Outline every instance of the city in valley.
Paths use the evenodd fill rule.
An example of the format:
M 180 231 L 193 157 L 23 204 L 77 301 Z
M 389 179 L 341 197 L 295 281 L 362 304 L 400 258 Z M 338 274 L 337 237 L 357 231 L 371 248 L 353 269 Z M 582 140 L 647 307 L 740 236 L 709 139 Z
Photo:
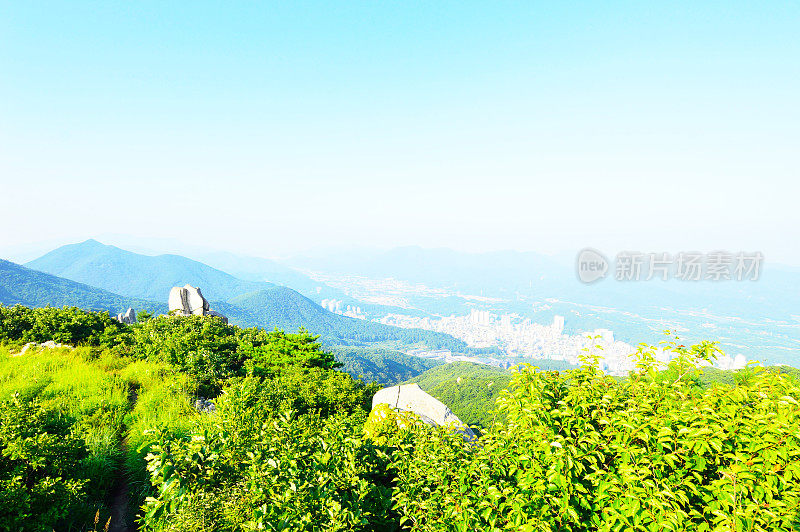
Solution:
M 388 325 L 405 328 L 415 328 L 445 333 L 464 341 L 472 348 L 495 348 L 496 356 L 468 356 L 453 354 L 450 350 L 412 349 L 405 352 L 419 357 L 439 359 L 446 362 L 467 361 L 507 368 L 519 362 L 529 362 L 534 364 L 537 359 L 557 360 L 578 366 L 581 355 L 594 354 L 601 356 L 600 366 L 607 374 L 623 376 L 633 369 L 635 362 L 631 355 L 636 352 L 636 346 L 615 339 L 613 330 L 597 329 L 580 334 L 564 334 L 565 317 L 556 314 L 551 324 L 541 324 L 516 314 L 496 314 L 488 311 L 472 309 L 468 315 L 440 317 L 423 317 L 394 313 L 372 320 Z M 359 319 L 367 319 L 360 307 L 349 305 L 344 306 L 337 300 L 322 300 L 322 306 L 335 313 Z M 714 364 L 721 369 L 738 369 L 744 367 L 747 361 L 743 354 L 733 356 L 723 355 Z M 658 349 L 655 353 L 656 359 L 666 363 L 671 359 L 671 352 Z

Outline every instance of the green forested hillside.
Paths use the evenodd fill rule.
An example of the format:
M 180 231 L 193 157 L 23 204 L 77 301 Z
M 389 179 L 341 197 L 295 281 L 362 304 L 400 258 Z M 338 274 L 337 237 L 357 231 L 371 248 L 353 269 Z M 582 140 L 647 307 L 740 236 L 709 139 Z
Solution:
M 68 305 L 93 310 L 107 310 L 114 314 L 125 311 L 129 306 L 139 310 L 145 309 L 151 312 L 166 312 L 167 304 L 126 297 L 94 287 L 37 271 L 0 259 L 0 303 L 6 305 L 20 304 L 33 307 L 50 306 L 58 307 Z
M 166 302 L 171 288 L 188 284 L 201 287 L 206 298 L 212 301 L 225 301 L 233 297 L 271 287 L 271 283 L 245 281 L 196 261 L 176 255 L 149 256 L 131 252 L 92 240 L 60 247 L 26 264 L 27 267 L 107 290 L 127 297 Z
M 329 335 L 341 329 L 337 325 L 349 321 L 324 309 L 319 305 L 292 290 L 285 287 L 276 287 L 240 295 L 230 299 L 229 303 L 248 312 L 251 318 L 265 328 L 281 327 L 291 331 L 304 326 L 312 329 L 318 334 Z
M 419 375 L 429 369 L 442 364 L 441 361 L 417 357 L 394 350 L 375 348 L 343 347 L 339 346 L 332 349 L 337 361 L 343 364 L 341 370 L 366 382 L 376 382 L 384 386 L 391 386 Z

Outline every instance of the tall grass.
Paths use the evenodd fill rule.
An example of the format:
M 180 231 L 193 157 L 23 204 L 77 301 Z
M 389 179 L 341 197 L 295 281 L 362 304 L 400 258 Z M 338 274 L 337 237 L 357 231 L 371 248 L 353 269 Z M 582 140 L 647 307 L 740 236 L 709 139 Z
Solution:
M 130 408 L 128 401 L 128 388 L 125 382 L 99 368 L 91 362 L 92 356 L 88 348 L 70 349 L 65 348 L 51 349 L 34 348 L 19 356 L 9 356 L 5 346 L 0 353 L 0 400 L 9 400 L 13 394 L 18 394 L 24 401 L 37 397 L 45 407 L 56 409 L 76 420 L 75 431 L 84 441 L 89 451 L 89 455 L 82 464 L 75 464 L 85 470 L 91 482 L 86 491 L 86 511 L 92 514 L 103 506 L 108 492 L 118 476 L 122 458 L 120 444 L 124 435 L 124 419 Z
M 136 401 L 127 421 L 127 436 L 125 454 L 125 467 L 129 474 L 129 483 L 132 495 L 140 504 L 149 493 L 151 488 L 146 468 L 145 456 L 149 453 L 147 431 L 161 427 L 166 427 L 178 436 L 188 434 L 195 418 L 199 415 L 190 402 L 191 388 L 185 375 L 176 372 L 164 364 L 138 360 L 131 363 L 119 370 L 118 376 L 125 381 L 136 396 Z
M 34 348 L 19 356 L 9 356 L 18 349 L 0 344 L 0 402 L 18 393 L 23 400 L 36 397 L 46 405 L 55 408 L 76 419 L 76 430 L 86 443 L 91 455 L 83 465 L 93 480 L 88 492 L 87 508 L 92 514 L 106 502 L 113 486 L 122 474 L 126 475 L 134 504 L 139 505 L 150 489 L 146 468 L 147 439 L 146 431 L 165 426 L 177 435 L 187 435 L 198 416 L 190 401 L 191 388 L 185 375 L 176 372 L 164 364 L 138 360 L 91 348 L 58 348 L 54 349 Z M 105 508 L 100 514 L 104 522 L 108 514 Z

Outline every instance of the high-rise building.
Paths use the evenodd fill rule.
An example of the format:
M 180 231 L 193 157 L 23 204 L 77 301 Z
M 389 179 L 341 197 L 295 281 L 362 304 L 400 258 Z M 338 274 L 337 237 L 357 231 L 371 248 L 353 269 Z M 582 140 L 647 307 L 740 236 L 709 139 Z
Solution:
M 554 318 L 552 326 L 553 336 L 559 336 L 563 333 L 564 325 L 564 317 L 557 314 Z

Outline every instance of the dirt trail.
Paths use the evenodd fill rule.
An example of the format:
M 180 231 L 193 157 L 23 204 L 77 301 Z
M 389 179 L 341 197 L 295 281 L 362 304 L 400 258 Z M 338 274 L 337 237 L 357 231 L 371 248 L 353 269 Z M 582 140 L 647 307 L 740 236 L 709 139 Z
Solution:
M 126 478 L 124 472 L 122 472 L 116 482 L 112 491 L 111 518 L 109 532 L 136 532 L 139 528 L 134 524 L 130 523 L 128 519 L 130 500 L 129 486 Z
M 118 473 L 111 491 L 109 495 L 111 516 L 110 525 L 108 529 L 109 532 L 137 532 L 138 528 L 130 511 L 131 500 L 130 493 L 130 488 L 126 472 L 122 467 Z M 138 387 L 131 386 L 128 398 L 132 409 L 136 404 L 138 397 Z M 127 436 L 121 443 L 121 449 L 124 457 L 127 454 L 128 448 Z

